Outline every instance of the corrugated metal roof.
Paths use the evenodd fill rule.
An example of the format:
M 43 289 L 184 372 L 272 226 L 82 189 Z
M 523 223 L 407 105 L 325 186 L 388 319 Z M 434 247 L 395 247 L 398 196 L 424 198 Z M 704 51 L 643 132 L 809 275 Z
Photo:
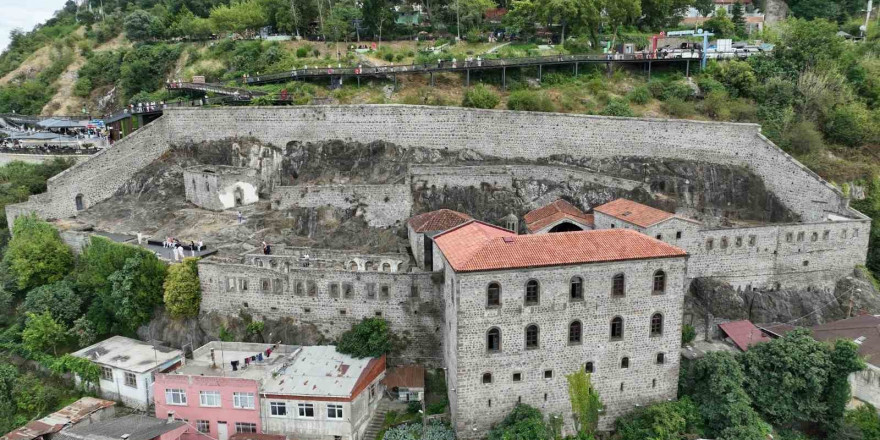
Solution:
M 722 330 L 734 343 L 741 351 L 747 351 L 750 346 L 762 342 L 770 341 L 771 339 L 768 337 L 749 320 L 742 320 L 718 324 Z

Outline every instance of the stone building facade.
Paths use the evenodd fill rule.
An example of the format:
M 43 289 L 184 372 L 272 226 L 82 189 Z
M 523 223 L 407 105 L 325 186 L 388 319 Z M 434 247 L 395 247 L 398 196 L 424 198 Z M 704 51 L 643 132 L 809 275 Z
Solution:
M 260 180 L 258 171 L 247 167 L 215 166 L 202 165 L 184 169 L 184 184 L 186 199 L 190 202 L 202 208 L 213 210 L 222 210 L 251 204 L 259 201 Z

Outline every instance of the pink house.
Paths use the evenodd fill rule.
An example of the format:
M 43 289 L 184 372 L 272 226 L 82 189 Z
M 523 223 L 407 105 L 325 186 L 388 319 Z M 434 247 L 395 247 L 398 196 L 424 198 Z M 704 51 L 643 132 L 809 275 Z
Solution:
M 214 341 L 194 351 L 193 358 L 172 372 L 156 375 L 154 386 L 156 417 L 164 418 L 171 416 L 188 421 L 190 427 L 181 440 L 206 440 L 201 433 L 218 440 L 228 440 L 231 435 L 237 433 L 262 433 L 260 410 L 260 384 L 262 379 L 271 374 L 271 370 L 283 364 L 295 347 L 267 344 Z M 265 354 L 271 349 L 270 356 Z

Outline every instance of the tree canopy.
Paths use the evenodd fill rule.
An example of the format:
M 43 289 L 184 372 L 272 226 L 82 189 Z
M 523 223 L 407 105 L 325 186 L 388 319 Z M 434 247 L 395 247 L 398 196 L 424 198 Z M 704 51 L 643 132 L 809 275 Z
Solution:
M 198 316 L 201 297 L 200 283 L 198 273 L 198 258 L 185 258 L 182 263 L 170 266 L 164 284 L 164 301 L 166 309 L 172 316 L 177 318 Z
M 26 290 L 59 281 L 65 277 L 73 267 L 74 261 L 73 255 L 70 249 L 61 239 L 58 232 L 54 227 L 32 215 L 23 215 L 16 218 L 13 228 L 13 237 L 9 244 L 3 259 L 16 278 L 16 287 L 21 290 Z
M 379 357 L 391 351 L 393 347 L 392 334 L 387 322 L 381 318 L 366 318 L 359 323 L 354 325 L 352 329 L 342 334 L 336 348 L 340 353 L 349 354 L 357 358 L 372 357 Z

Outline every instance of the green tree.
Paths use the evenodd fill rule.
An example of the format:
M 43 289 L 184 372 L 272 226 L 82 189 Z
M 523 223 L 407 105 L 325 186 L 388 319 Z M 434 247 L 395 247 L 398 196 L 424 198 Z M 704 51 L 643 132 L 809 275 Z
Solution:
M 578 433 L 582 436 L 589 437 L 594 435 L 598 427 L 599 415 L 603 405 L 597 391 L 592 387 L 591 380 L 591 375 L 582 370 L 578 370 L 577 372 L 567 375 L 568 389 L 571 405 L 574 415 L 574 420 Z
M 97 337 L 94 324 L 85 316 L 81 316 L 73 322 L 73 326 L 68 331 L 68 335 L 76 339 L 79 347 L 86 347 L 94 343 Z
M 537 409 L 528 405 L 518 404 L 507 416 L 488 433 L 488 440 L 547 440 L 552 438 L 552 431 L 544 420 L 543 414 Z
M 643 27 L 654 30 L 660 30 L 664 28 L 677 25 L 691 4 L 693 0 L 642 0 L 641 5 L 642 15 L 640 20 Z
M 394 22 L 394 13 L 391 5 L 388 0 L 364 0 L 362 4 L 362 12 L 365 23 L 372 35 L 377 35 L 380 43 L 384 27 Z
M 737 1 L 733 6 L 732 11 L 732 20 L 735 29 L 736 35 L 741 36 L 741 37 L 746 35 L 746 26 L 745 11 L 743 6 L 741 2 Z
M 829 380 L 825 390 L 825 399 L 827 406 L 825 416 L 819 421 L 825 432 L 833 435 L 841 432 L 845 420 L 846 407 L 851 399 L 851 392 L 848 379 L 851 374 L 865 369 L 866 365 L 859 355 L 859 346 L 851 340 L 836 340 L 832 346 L 830 356 L 832 366 L 828 372 Z
M 56 229 L 46 222 L 39 219 L 33 215 L 23 215 L 16 218 L 13 228 L 13 238 L 9 243 L 4 256 L 4 261 L 15 276 L 17 289 L 26 290 L 61 280 L 73 267 L 73 255 L 70 249 L 61 239 Z
M 500 103 L 500 97 L 490 89 L 482 84 L 479 84 L 466 90 L 461 106 L 466 107 L 488 109 L 493 109 Z
M 22 333 L 22 339 L 25 346 L 30 349 L 36 351 L 47 351 L 51 350 L 55 355 L 56 347 L 64 342 L 66 332 L 63 326 L 57 322 L 47 311 L 41 314 L 27 313 L 27 319 L 25 327 Z
M 715 9 L 714 0 L 694 0 L 693 6 L 701 15 L 705 17 L 712 13 Z
M 616 420 L 616 434 L 619 440 L 677 440 L 685 438 L 695 438 L 702 435 L 702 423 L 699 409 L 689 397 L 685 396 L 678 401 L 658 403 L 639 409 Z
M 123 26 L 127 38 L 133 41 L 146 41 L 155 39 L 162 35 L 158 33 L 161 25 L 156 17 L 142 9 L 138 9 L 127 16 L 124 21 Z
M 716 38 L 728 38 L 733 37 L 736 31 L 735 23 L 730 18 L 724 8 L 718 8 L 715 14 L 710 18 L 704 22 L 703 26 L 706 30 L 715 34 Z
M 105 304 L 111 304 L 118 323 L 125 329 L 132 333 L 141 325 L 149 321 L 155 306 L 161 304 L 163 295 L 163 282 L 166 270 L 165 265 L 152 254 L 138 253 L 125 260 L 123 268 L 113 273 L 108 278 L 112 285 L 110 296 L 106 300 Z
M 862 435 L 862 440 L 880 440 L 880 418 L 875 407 L 870 404 L 863 404 L 852 410 L 846 412 L 845 418 L 846 422 L 858 428 Z
M 836 70 L 842 55 L 846 49 L 844 38 L 836 35 L 838 28 L 837 24 L 824 20 L 817 20 L 809 21 L 801 19 L 788 19 L 778 27 L 778 40 L 771 55 L 774 62 L 773 68 L 787 75 L 791 79 L 795 79 L 810 67 L 819 71 L 830 70 Z M 749 60 L 753 63 L 759 63 L 763 61 Z
M 185 258 L 182 263 L 170 266 L 164 284 L 164 299 L 165 305 L 171 316 L 177 318 L 198 316 L 201 297 L 200 284 L 198 274 L 198 258 Z
M 74 291 L 73 283 L 66 281 L 59 281 L 54 283 L 41 286 L 34 289 L 27 293 L 24 303 L 24 311 L 31 312 L 39 314 L 44 312 L 48 312 L 57 320 L 62 323 L 69 325 L 80 316 L 82 304 L 82 298 Z
M 359 323 L 354 325 L 352 329 L 342 334 L 336 348 L 338 352 L 351 355 L 358 358 L 371 357 L 378 357 L 391 351 L 393 347 L 393 336 L 387 322 L 381 318 L 365 318 Z
M 353 21 L 361 17 L 361 9 L 356 6 L 353 0 L 340 0 L 333 6 L 328 17 L 324 22 L 324 33 L 330 36 L 333 41 L 348 41 L 355 30 Z
M 8 363 L 0 363 L 0 431 L 5 432 L 9 432 L 18 426 L 14 422 L 13 417 L 16 411 L 16 406 L 14 394 L 14 387 L 19 375 L 18 370 L 12 365 Z
M 262 6 L 257 0 L 242 0 L 240 1 L 234 1 L 228 5 L 218 5 L 211 9 L 210 15 L 210 19 L 214 28 L 218 33 L 223 32 L 232 32 L 246 35 L 250 35 L 257 29 L 268 24 L 268 19 Z
M 13 387 L 13 394 L 19 413 L 24 414 L 31 418 L 43 416 L 56 407 L 60 400 L 61 394 L 58 388 L 50 385 L 46 385 L 42 379 L 31 373 L 28 373 L 17 378 Z

